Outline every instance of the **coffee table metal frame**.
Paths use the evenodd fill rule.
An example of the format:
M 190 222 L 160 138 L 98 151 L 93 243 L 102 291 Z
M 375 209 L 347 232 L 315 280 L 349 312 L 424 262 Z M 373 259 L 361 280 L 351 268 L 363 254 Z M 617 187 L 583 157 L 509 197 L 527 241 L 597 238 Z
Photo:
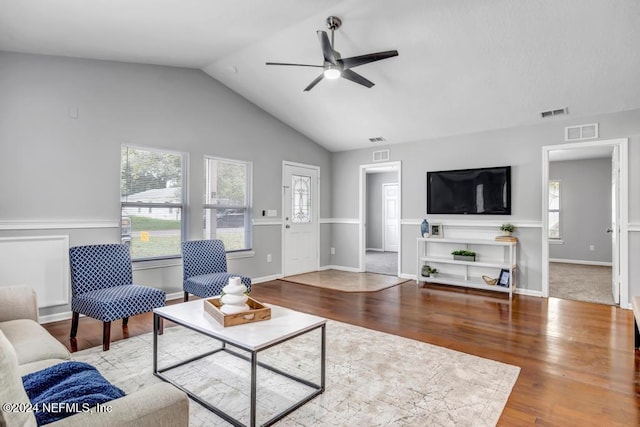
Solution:
M 236 341 L 232 342 L 212 332 L 202 330 L 180 322 L 180 319 L 173 317 L 167 317 L 154 310 L 153 361 L 153 374 L 180 389 L 197 402 L 225 420 L 235 426 L 245 426 L 241 422 L 203 399 L 199 396 L 162 374 L 173 369 L 220 352 L 225 352 L 250 362 L 251 367 L 250 398 L 250 427 L 256 427 L 257 379 L 257 367 L 261 367 L 308 386 L 314 390 L 309 394 L 283 411 L 277 414 L 261 425 L 268 426 L 273 424 L 324 392 L 325 388 L 326 354 L 326 320 L 320 324 L 306 329 L 302 329 L 294 334 L 285 336 L 259 348 L 252 348 Z M 321 330 L 321 352 L 320 369 L 321 373 L 320 384 L 292 375 L 277 368 L 258 361 L 258 353 L 265 350 L 320 328 Z M 159 369 L 158 364 L 158 337 L 160 330 L 160 323 L 162 319 L 166 319 L 192 330 L 220 341 L 222 346 L 214 350 Z M 242 354 L 226 346 L 229 344 L 246 351 L 249 355 Z M 240 328 L 245 325 L 239 325 L 232 328 Z

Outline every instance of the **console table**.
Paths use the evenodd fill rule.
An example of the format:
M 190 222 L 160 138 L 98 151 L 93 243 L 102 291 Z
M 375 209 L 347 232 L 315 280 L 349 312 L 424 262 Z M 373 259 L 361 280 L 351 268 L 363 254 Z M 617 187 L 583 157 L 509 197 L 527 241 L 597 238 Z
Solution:
M 417 238 L 417 266 L 416 283 L 426 282 L 458 286 L 507 293 L 511 299 L 517 283 L 517 241 L 504 241 L 456 238 L 432 238 Z M 509 274 L 507 286 L 487 285 L 482 278 L 483 275 L 498 278 L 502 270 L 507 270 Z M 476 252 L 476 261 L 471 261 L 454 260 L 450 252 L 462 249 Z M 436 268 L 440 271 L 427 277 L 422 275 L 422 268 L 425 264 Z

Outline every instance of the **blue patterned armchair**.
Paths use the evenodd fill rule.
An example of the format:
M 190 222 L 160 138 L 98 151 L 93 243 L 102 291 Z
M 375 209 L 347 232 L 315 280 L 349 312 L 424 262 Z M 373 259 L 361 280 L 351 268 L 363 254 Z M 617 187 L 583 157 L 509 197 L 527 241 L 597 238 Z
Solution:
M 79 319 L 79 313 L 103 321 L 103 350 L 108 351 L 110 342 L 110 332 L 111 320 L 123 319 L 123 328 L 127 327 L 128 317 L 151 311 L 155 308 L 164 306 L 166 296 L 164 291 L 150 287 L 132 284 L 132 272 L 129 247 L 123 244 L 103 244 L 95 245 L 71 247 L 69 251 L 72 286 L 72 308 L 73 316 L 70 337 L 73 341 L 76 337 Z
M 234 273 L 227 273 L 227 263 L 225 247 L 221 240 L 196 240 L 182 242 L 183 272 L 183 279 L 184 301 L 189 301 L 189 294 L 193 294 L 202 298 L 206 298 L 222 294 L 222 288 L 228 284 L 229 278 L 234 276 L 241 277 L 241 281 L 246 287 L 249 292 L 251 288 L 251 278 Z

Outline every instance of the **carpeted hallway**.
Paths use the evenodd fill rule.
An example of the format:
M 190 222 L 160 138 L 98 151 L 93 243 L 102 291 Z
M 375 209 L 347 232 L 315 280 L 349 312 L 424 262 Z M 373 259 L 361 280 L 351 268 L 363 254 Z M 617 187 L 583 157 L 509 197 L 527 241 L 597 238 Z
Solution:
M 549 264 L 549 296 L 558 298 L 612 305 L 616 305 L 615 304 L 612 294 L 612 272 L 611 267 L 551 262 Z
M 398 252 L 393 252 L 367 251 L 366 254 L 365 272 L 397 276 L 398 274 Z

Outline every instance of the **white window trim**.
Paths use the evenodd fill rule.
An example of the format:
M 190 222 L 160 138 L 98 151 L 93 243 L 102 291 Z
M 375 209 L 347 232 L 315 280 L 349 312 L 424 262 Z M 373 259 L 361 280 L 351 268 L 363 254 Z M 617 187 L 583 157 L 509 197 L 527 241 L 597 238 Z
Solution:
M 206 189 L 206 181 L 208 177 L 206 175 L 206 163 L 208 159 L 245 165 L 247 173 L 246 182 L 247 186 L 245 196 L 246 205 L 241 207 L 247 209 L 248 214 L 246 231 L 250 236 L 250 247 L 244 249 L 232 250 L 227 251 L 227 259 L 232 259 L 247 258 L 255 256 L 255 252 L 253 249 L 253 162 L 244 160 L 233 159 L 212 155 L 204 155 L 205 184 L 204 186 Z M 207 209 L 230 208 L 238 208 L 238 206 L 232 206 L 209 204 L 203 202 L 203 212 Z M 205 231 L 203 227 L 202 233 L 204 237 Z
M 144 203 L 132 202 L 122 202 L 120 193 L 120 215 L 122 215 L 122 209 L 124 206 L 139 207 L 146 207 L 158 205 L 158 207 L 177 207 L 181 209 L 181 241 L 184 241 L 187 234 L 188 226 L 188 204 L 187 206 L 188 195 L 189 157 L 188 152 L 142 145 L 123 143 L 119 152 L 122 153 L 122 149 L 126 147 L 132 149 L 173 154 L 181 156 L 182 180 L 181 203 L 163 204 Z M 136 258 L 130 260 L 135 263 L 160 261 L 181 258 L 181 253 L 176 254 L 157 256 L 158 257 Z M 120 180 L 121 176 L 122 171 L 120 171 Z

